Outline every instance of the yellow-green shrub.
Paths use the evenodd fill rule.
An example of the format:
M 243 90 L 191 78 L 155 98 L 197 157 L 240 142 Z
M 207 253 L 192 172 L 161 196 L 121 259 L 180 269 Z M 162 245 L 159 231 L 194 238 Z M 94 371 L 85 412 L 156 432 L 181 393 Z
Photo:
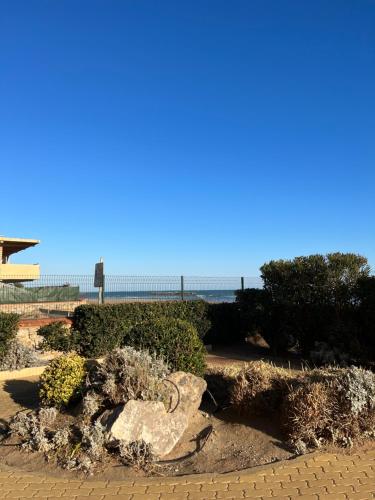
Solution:
M 86 373 L 85 359 L 77 354 L 67 354 L 52 360 L 41 376 L 40 383 L 40 398 L 43 404 L 47 406 L 54 406 L 58 407 L 65 406 L 77 399 L 81 393 L 82 388 Z

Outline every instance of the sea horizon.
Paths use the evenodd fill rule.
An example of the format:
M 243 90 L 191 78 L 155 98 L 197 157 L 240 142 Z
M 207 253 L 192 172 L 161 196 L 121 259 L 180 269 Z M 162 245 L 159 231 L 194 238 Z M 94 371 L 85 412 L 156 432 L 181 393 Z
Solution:
M 142 301 L 181 300 L 182 296 L 181 290 L 167 290 L 153 291 L 105 291 L 104 296 L 104 300 L 108 302 L 137 301 Z M 224 289 L 220 290 L 210 289 L 205 290 L 185 290 L 183 294 L 184 300 L 203 300 L 207 302 L 234 302 L 236 299 L 236 289 Z M 98 292 L 87 292 L 85 293 L 80 293 L 80 298 L 92 301 L 97 299 L 98 295 Z

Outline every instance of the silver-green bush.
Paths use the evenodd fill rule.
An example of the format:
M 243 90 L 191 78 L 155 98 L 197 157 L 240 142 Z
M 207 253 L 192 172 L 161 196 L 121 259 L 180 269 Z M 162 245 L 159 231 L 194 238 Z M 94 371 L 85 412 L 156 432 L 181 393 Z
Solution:
M 38 358 L 35 352 L 31 349 L 21 344 L 17 340 L 13 340 L 8 344 L 6 353 L 4 355 L 0 360 L 0 371 L 9 370 L 16 370 L 34 366 L 38 365 Z

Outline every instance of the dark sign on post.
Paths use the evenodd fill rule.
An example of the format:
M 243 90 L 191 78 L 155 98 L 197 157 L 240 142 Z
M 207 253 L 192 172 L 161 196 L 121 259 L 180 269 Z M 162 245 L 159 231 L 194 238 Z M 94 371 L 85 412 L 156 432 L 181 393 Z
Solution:
M 103 262 L 100 262 L 95 264 L 95 270 L 94 283 L 94 287 L 103 287 L 104 285 L 104 266 Z

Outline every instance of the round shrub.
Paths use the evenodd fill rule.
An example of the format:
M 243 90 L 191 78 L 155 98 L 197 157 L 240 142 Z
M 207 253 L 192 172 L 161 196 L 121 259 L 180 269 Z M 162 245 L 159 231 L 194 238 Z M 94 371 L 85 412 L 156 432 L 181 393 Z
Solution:
M 141 323 L 132 328 L 127 339 L 127 343 L 136 349 L 142 350 L 146 349 L 152 353 L 163 358 L 167 363 L 172 371 L 183 371 L 190 372 L 197 375 L 202 375 L 205 369 L 204 350 L 204 346 L 198 335 L 196 328 L 190 323 L 184 320 L 162 317 L 161 318 L 147 321 Z
M 71 338 L 74 342 L 74 349 L 80 354 L 88 358 L 100 357 L 110 352 L 114 349 L 129 344 L 128 339 L 129 331 L 141 322 L 150 321 L 160 317 L 177 318 L 189 322 L 197 329 L 199 337 L 203 339 L 210 328 L 210 321 L 207 315 L 208 304 L 202 300 L 193 300 L 189 301 L 162 301 L 96 305 L 92 304 L 86 304 L 77 307 L 74 312 L 71 334 Z
M 68 352 L 73 349 L 73 344 L 68 325 L 61 321 L 57 321 L 41 327 L 38 329 L 37 334 L 44 338 L 39 347 L 44 351 L 57 351 Z
M 81 393 L 86 373 L 85 359 L 76 354 L 67 354 L 52 360 L 41 376 L 40 383 L 40 391 L 39 393 L 42 403 L 47 406 L 57 406 L 55 407 L 67 406 L 79 397 Z
M 34 351 L 26 346 L 23 345 L 16 340 L 14 340 L 9 343 L 7 351 L 5 355 L 0 358 L 0 371 L 7 370 L 16 370 L 34 366 L 38 365 L 38 359 Z
M 18 329 L 19 317 L 17 314 L 9 313 L 4 313 L 0 312 L 0 359 L 5 356 L 11 344 L 16 338 L 17 333 Z

